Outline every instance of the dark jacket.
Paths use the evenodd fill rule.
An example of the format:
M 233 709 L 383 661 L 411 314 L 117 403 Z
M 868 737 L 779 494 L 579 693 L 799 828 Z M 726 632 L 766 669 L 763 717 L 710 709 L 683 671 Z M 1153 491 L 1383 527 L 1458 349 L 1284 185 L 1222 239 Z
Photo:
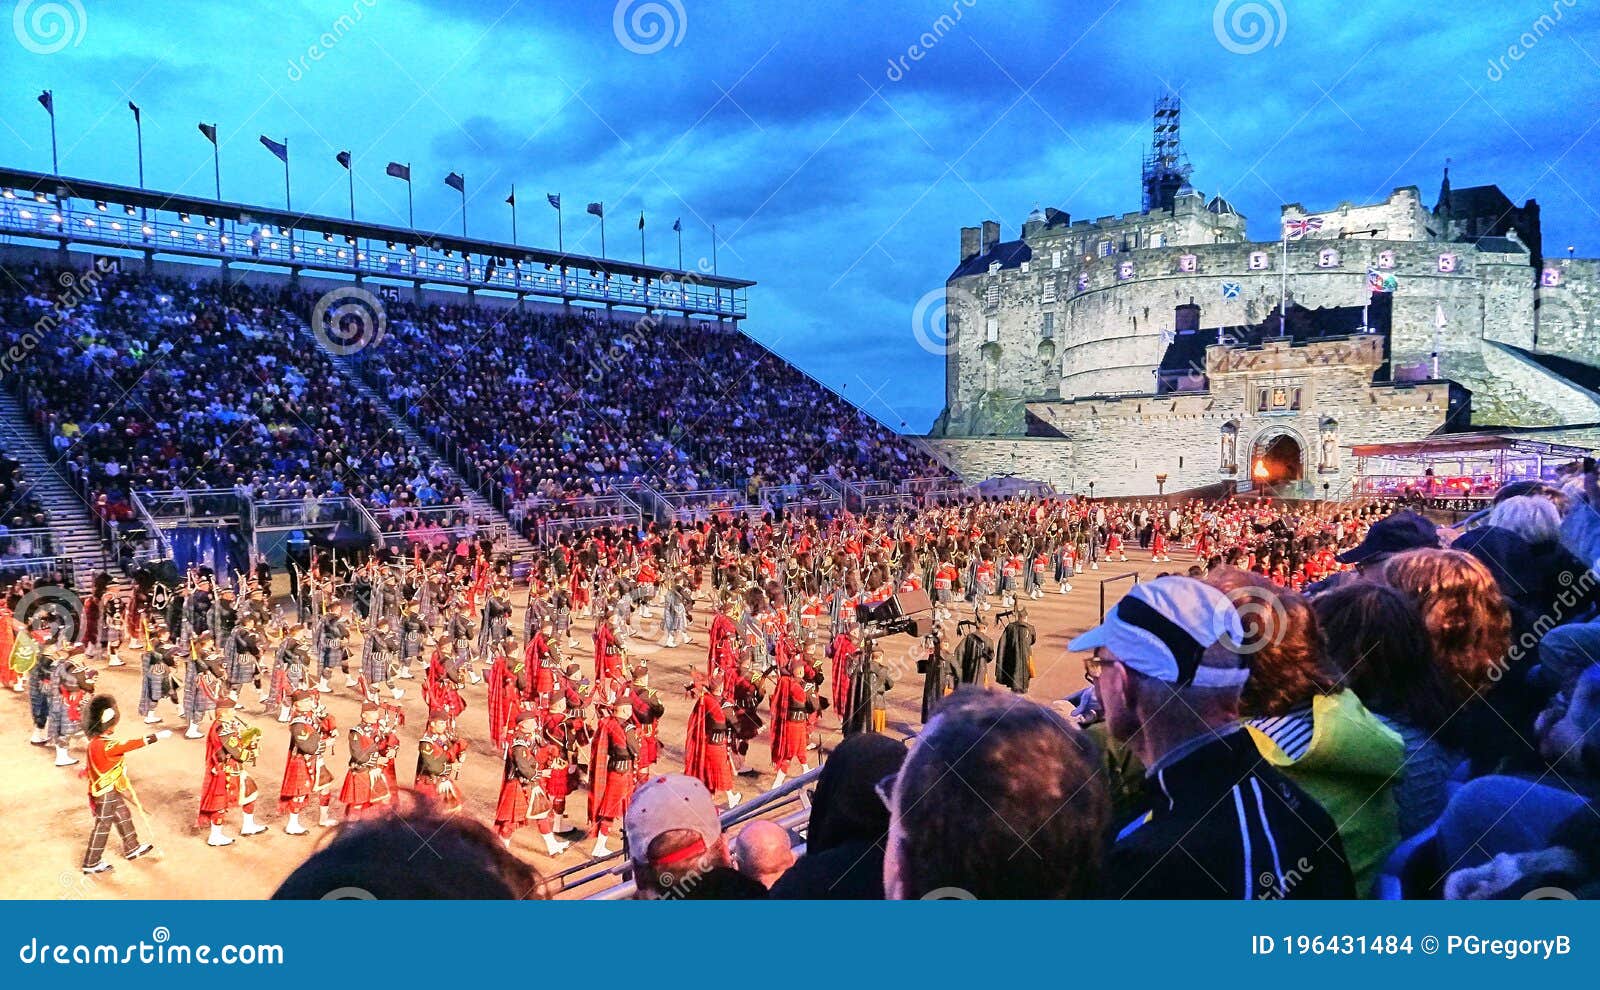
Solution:
M 884 899 L 883 868 L 889 813 L 873 788 L 880 781 L 897 772 L 907 753 L 903 742 L 866 731 L 847 738 L 833 751 L 821 772 L 812 807 L 805 854 L 770 888 L 771 899 Z
M 1107 874 L 1108 898 L 1189 899 L 1353 899 L 1354 884 L 1337 829 L 1323 808 L 1263 760 L 1249 733 L 1239 729 L 1206 743 L 1147 777 L 1147 814 L 1122 832 L 1111 851 Z

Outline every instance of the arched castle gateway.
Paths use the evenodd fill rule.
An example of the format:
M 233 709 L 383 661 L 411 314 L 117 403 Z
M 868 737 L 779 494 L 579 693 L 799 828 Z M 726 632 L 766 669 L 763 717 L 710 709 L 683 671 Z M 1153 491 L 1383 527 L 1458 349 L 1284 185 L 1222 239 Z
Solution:
M 1145 210 L 1080 221 L 1055 208 L 1033 211 L 1016 240 L 1003 241 L 997 221 L 962 229 L 960 260 L 947 281 L 946 404 L 930 438 L 969 477 L 1011 474 L 1053 482 L 1062 490 L 1085 490 L 1091 477 L 1100 495 L 1171 493 L 1229 481 L 1248 488 L 1260 457 L 1279 438 L 1268 462 L 1293 467 L 1289 443 L 1299 449 L 1298 480 L 1304 494 L 1340 494 L 1350 485 L 1350 445 L 1415 439 L 1444 430 L 1592 426 L 1553 437 L 1594 447 L 1600 434 L 1600 260 L 1543 256 L 1537 203 L 1512 204 L 1496 186 L 1453 189 L 1447 172 L 1431 208 L 1416 187 L 1400 187 L 1379 203 L 1313 210 L 1296 203 L 1282 207 L 1283 240 L 1251 242 L 1239 212 L 1222 196 L 1206 196 L 1189 185 L 1189 165 L 1176 145 L 1177 105 L 1170 97 L 1157 106 L 1157 145 L 1145 162 Z

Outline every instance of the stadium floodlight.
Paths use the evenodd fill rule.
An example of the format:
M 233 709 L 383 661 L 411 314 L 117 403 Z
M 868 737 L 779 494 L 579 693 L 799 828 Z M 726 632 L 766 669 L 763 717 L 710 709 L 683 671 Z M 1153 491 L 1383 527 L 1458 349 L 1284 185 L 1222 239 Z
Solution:
M 36 191 L 34 199 L 38 203 L 43 203 L 47 202 L 47 197 L 45 193 L 41 191 Z
M 93 228 L 95 225 L 94 221 L 92 217 L 82 217 L 81 220 L 82 224 L 87 227 Z
M 24 220 L 31 220 L 33 216 L 32 212 L 28 210 L 19 210 L 19 217 Z
M 147 236 L 154 234 L 154 229 L 149 225 L 143 225 L 141 229 L 143 234 Z
M 325 242 L 331 243 L 333 239 L 332 233 L 324 230 L 323 234 L 323 238 Z
M 112 221 L 110 224 L 111 229 L 119 232 L 123 229 L 121 223 L 117 221 Z
M 51 217 L 51 221 L 58 224 L 62 222 L 62 217 L 60 213 L 53 213 Z
M 179 215 L 180 222 L 184 223 L 186 224 L 190 222 L 190 215 L 184 212 L 180 212 Z
M 102 200 L 96 200 L 94 203 L 95 209 L 100 212 L 105 212 L 107 209 L 107 203 Z
M 206 226 L 211 227 L 217 227 L 217 219 L 214 217 L 208 216 L 204 218 Z
M 13 190 L 9 188 L 7 188 L 0 192 L 0 197 L 7 199 L 15 199 L 15 194 Z
M 416 252 L 416 245 L 407 245 L 407 252 L 415 256 Z
M 124 207 L 124 213 L 129 216 L 136 215 L 137 211 L 135 207 L 131 204 L 126 204 Z
M 343 249 L 339 249 L 336 253 L 336 257 L 340 259 L 346 259 L 346 251 Z

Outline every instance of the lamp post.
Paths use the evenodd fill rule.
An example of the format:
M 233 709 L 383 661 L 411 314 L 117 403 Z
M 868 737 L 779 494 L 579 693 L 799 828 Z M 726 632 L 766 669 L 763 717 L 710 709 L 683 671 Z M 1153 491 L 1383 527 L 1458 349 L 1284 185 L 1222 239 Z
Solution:
M 1088 483 L 1090 492 L 1090 499 L 1093 500 L 1094 496 L 1094 491 L 1096 483 L 1095 479 L 1091 479 Z
M 1158 486 L 1158 497 L 1164 498 L 1164 486 L 1167 480 L 1168 476 L 1166 472 L 1159 472 L 1155 474 L 1155 479 Z

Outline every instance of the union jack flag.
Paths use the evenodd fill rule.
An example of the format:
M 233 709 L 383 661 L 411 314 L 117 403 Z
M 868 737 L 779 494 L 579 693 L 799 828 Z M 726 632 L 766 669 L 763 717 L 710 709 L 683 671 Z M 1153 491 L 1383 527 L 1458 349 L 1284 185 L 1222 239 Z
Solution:
M 1309 233 L 1320 231 L 1323 225 L 1323 219 L 1319 217 L 1308 217 L 1301 219 L 1290 219 L 1285 222 L 1286 236 L 1291 239 L 1298 239 Z

